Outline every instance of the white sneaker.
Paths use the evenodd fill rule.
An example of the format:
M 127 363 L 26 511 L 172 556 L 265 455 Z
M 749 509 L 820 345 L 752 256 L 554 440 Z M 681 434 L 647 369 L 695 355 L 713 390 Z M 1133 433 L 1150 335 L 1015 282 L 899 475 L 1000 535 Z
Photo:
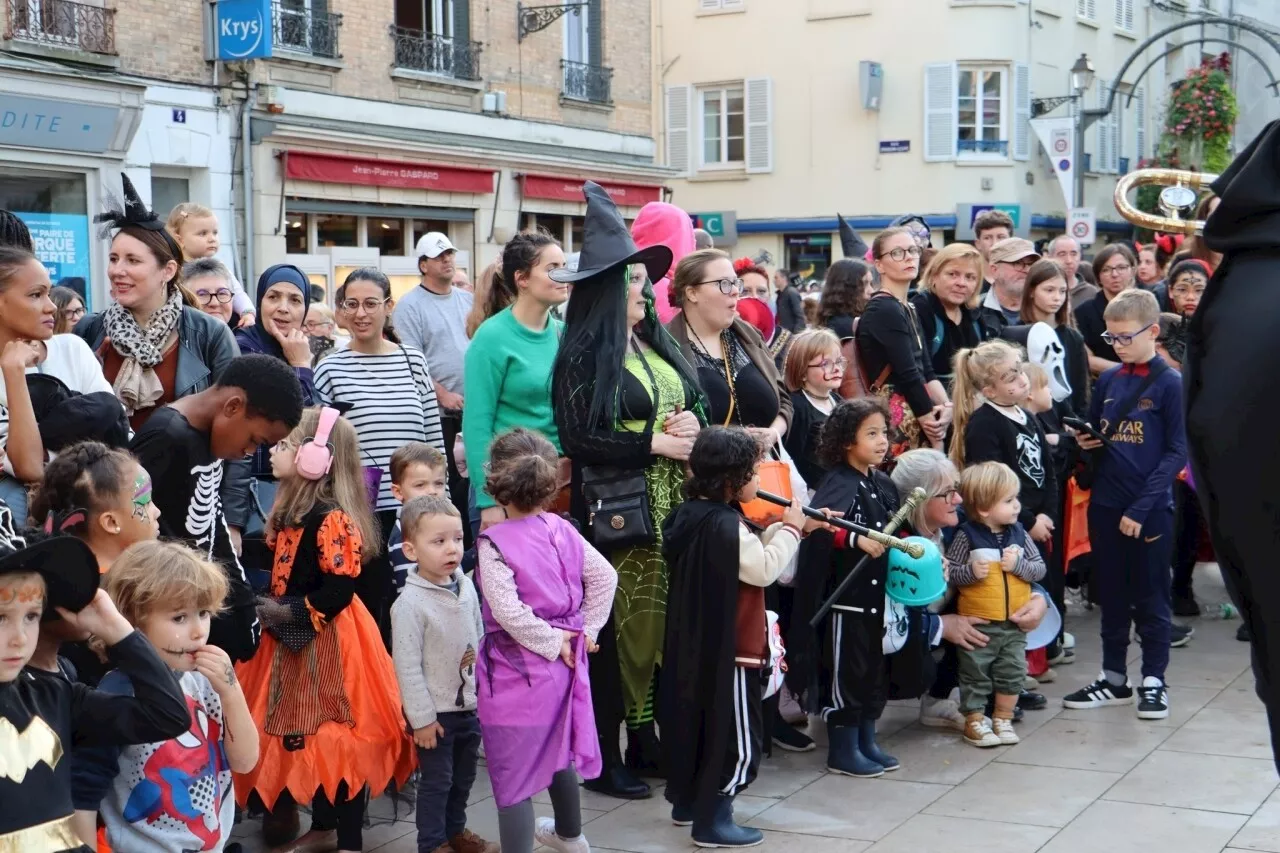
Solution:
M 1072 633 L 1068 632 L 1063 632 L 1062 647 L 1065 649 L 1075 649 L 1076 645 L 1076 639 Z
M 1001 745 L 1002 741 L 994 732 L 990 718 L 982 717 L 967 722 L 963 737 L 965 741 L 971 745 L 981 748 L 988 748 Z
M 566 839 L 556 835 L 554 818 L 548 817 L 544 817 L 536 819 L 534 834 L 536 842 L 561 853 L 590 853 L 590 847 L 584 835 L 580 835 L 572 839 Z
M 1011 745 L 1019 743 L 1020 740 L 1014 729 L 1012 720 L 997 718 L 992 721 L 992 731 L 998 737 L 999 741 L 1002 745 Z
M 921 725 L 932 728 L 946 728 L 962 732 L 965 728 L 965 716 L 960 712 L 957 701 L 949 698 L 937 699 L 926 694 L 921 698 L 919 720 Z

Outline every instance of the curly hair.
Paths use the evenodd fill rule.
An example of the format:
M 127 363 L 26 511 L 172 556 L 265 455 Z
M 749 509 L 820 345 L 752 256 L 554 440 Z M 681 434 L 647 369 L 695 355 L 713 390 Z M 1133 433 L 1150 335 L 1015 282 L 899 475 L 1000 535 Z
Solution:
M 689 460 L 692 477 L 685 486 L 689 498 L 701 498 L 713 501 L 731 501 L 753 479 L 761 454 L 758 442 L 743 429 L 718 426 L 711 426 L 701 430 L 692 449 Z
M 821 293 L 819 307 L 819 322 L 825 326 L 833 317 L 844 315 L 859 317 L 866 308 L 866 288 L 864 282 L 866 275 L 872 271 L 870 265 L 862 261 L 850 259 L 840 259 L 833 264 L 827 272 Z
M 855 443 L 859 429 L 867 419 L 877 414 L 883 417 L 887 425 L 890 413 L 883 401 L 874 397 L 860 397 L 842 403 L 834 409 L 821 428 L 817 450 L 818 463 L 827 470 L 846 464 L 848 448 Z
M 516 428 L 497 437 L 490 446 L 489 469 L 485 477 L 485 490 L 499 506 L 512 506 L 523 512 L 539 511 L 550 504 L 558 490 L 558 455 L 554 446 L 539 433 L 523 428 Z
M 58 514 L 80 509 L 91 515 L 99 514 L 111 507 L 112 503 L 126 487 L 131 487 L 130 473 L 138 463 L 127 453 L 95 441 L 84 441 L 63 449 L 46 467 L 43 478 L 31 503 L 30 516 L 42 524 L 51 513 Z
M 263 354 L 250 354 L 237 357 L 227 364 L 216 383 L 219 388 L 240 388 L 244 393 L 249 414 L 263 417 L 270 421 L 282 423 L 292 428 L 297 426 L 303 414 L 303 401 L 301 388 L 294 370 L 282 360 Z

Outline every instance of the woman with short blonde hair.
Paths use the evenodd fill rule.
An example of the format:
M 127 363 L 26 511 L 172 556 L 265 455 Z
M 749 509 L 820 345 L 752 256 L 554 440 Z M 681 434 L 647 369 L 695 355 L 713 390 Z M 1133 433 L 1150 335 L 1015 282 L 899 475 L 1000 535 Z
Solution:
M 937 252 L 921 278 L 920 289 L 911 299 L 921 328 L 926 358 L 930 359 L 937 378 L 949 389 L 953 381 L 955 353 L 962 349 L 974 347 L 991 335 L 978 320 L 977 310 L 984 273 L 983 257 L 976 248 L 966 243 L 952 243 Z

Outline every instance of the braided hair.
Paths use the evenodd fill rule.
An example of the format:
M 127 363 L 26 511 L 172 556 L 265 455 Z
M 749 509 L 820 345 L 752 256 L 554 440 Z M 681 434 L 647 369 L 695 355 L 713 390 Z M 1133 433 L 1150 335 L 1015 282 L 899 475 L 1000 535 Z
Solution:
M 34 243 L 26 223 L 15 214 L 7 210 L 0 210 L 0 245 L 19 248 L 34 254 Z
M 85 441 L 65 448 L 48 464 L 30 508 L 30 516 L 40 524 L 51 514 L 62 515 L 78 509 L 83 510 L 92 518 L 110 508 L 114 498 L 124 491 L 131 466 L 137 463 L 127 452 L 93 441 Z M 82 537 L 87 531 L 83 528 L 68 531 Z

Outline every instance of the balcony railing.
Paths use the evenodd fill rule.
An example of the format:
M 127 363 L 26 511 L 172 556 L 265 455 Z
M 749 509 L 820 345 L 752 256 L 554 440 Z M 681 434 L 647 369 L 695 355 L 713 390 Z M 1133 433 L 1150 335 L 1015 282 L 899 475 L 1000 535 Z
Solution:
M 563 76 L 563 85 L 562 94 L 567 99 L 605 105 L 612 104 L 611 92 L 612 68 L 566 60 L 562 60 Z
M 1008 140 L 958 140 L 958 152 L 962 154 L 992 154 L 1004 156 L 1008 156 Z
M 115 10 L 64 0 L 8 0 L 9 27 L 8 34 L 11 39 L 47 45 L 73 48 L 92 53 L 115 55 L 114 22 Z
M 338 47 L 338 30 L 342 21 L 342 14 L 313 11 L 305 0 L 275 0 L 272 5 L 273 17 L 273 46 L 282 50 L 308 54 L 317 57 L 332 59 L 340 58 Z
M 393 26 L 389 29 L 394 42 L 395 67 L 449 77 L 460 80 L 475 81 L 480 80 L 479 63 L 482 43 L 459 40 L 419 30 Z

